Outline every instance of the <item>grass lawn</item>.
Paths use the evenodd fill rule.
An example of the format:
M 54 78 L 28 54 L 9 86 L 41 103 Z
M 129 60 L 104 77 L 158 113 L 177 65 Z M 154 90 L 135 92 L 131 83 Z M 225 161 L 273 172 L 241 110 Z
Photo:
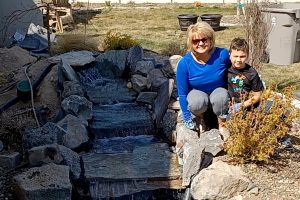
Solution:
M 86 35 L 87 40 L 90 40 L 90 44 L 97 44 L 101 48 L 101 44 L 107 32 L 110 31 L 129 35 L 138 41 L 142 47 L 160 53 L 167 53 L 170 49 L 170 44 L 179 44 L 183 48 L 186 42 L 186 32 L 180 30 L 177 14 L 195 14 L 199 15 L 207 13 L 218 13 L 224 15 L 234 15 L 236 11 L 233 5 L 207 5 L 203 7 L 196 7 L 192 4 L 166 4 L 158 5 L 150 4 L 141 6 L 137 4 L 128 4 L 123 6 L 116 5 L 108 6 L 102 5 L 101 13 L 96 14 L 91 13 L 87 13 L 79 15 L 74 14 L 74 18 L 76 25 L 75 31 L 67 32 L 63 34 L 67 37 L 73 34 L 82 34 Z M 288 85 L 296 85 L 300 90 L 300 73 L 296 73 L 300 70 L 300 63 L 287 66 L 277 66 L 270 64 L 264 64 L 260 72 L 267 84 L 272 83 L 278 83 L 279 90 Z M 231 40 L 235 37 L 239 36 L 243 37 L 245 33 L 242 27 L 234 28 L 227 27 L 224 29 L 216 32 L 216 46 L 223 47 L 228 47 Z

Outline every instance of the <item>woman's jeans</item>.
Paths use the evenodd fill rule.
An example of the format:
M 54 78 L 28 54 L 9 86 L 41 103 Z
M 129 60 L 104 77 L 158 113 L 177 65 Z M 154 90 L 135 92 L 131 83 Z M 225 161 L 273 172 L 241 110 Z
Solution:
M 221 116 L 226 114 L 228 109 L 228 104 L 229 96 L 227 90 L 224 88 L 216 88 L 215 90 L 210 93 L 206 93 L 195 89 L 191 90 L 187 96 L 188 106 L 189 111 L 194 115 L 196 116 L 200 116 L 205 112 L 206 112 L 208 108 L 212 108 L 212 109 L 216 116 L 221 117 Z

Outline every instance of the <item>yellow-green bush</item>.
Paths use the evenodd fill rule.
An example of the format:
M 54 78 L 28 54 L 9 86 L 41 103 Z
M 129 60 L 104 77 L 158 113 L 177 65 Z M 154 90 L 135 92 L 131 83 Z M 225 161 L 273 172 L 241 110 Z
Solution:
M 103 42 L 103 47 L 105 51 L 108 50 L 121 50 L 128 49 L 135 45 L 136 45 L 140 44 L 130 36 L 126 34 L 117 33 L 115 32 L 110 31 L 108 32 L 107 32 Z
M 300 116 L 300 110 L 293 108 L 292 103 L 294 88 L 289 87 L 284 89 L 283 94 L 276 93 L 271 90 L 264 91 L 260 108 L 254 109 L 251 111 L 246 112 L 241 110 L 233 114 L 232 119 L 225 123 L 231 134 L 224 146 L 224 148 L 228 155 L 236 161 L 243 163 L 243 162 L 256 161 L 268 161 L 275 152 L 276 147 L 278 144 L 278 139 L 287 134 L 292 124 L 292 122 L 295 118 Z M 273 104 L 268 113 L 265 113 L 266 103 L 267 100 L 272 100 Z

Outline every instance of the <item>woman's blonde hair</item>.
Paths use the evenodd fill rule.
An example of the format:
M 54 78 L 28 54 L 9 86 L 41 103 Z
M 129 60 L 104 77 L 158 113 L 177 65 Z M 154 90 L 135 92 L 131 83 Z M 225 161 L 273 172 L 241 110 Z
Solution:
M 215 33 L 211 26 L 208 23 L 204 22 L 200 21 L 202 22 L 198 22 L 195 24 L 190 25 L 187 30 L 187 47 L 189 51 L 193 51 L 192 45 L 193 39 L 202 37 L 204 36 L 211 40 L 211 44 L 210 49 L 212 49 L 214 47 L 215 43 Z

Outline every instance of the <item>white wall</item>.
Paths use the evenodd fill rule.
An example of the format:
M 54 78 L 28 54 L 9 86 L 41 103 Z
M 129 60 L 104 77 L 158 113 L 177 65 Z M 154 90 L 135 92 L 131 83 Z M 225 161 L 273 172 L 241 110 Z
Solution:
M 110 0 L 112 4 L 113 3 L 120 3 L 120 2 L 125 4 L 129 2 L 140 3 L 173 3 L 193 3 L 196 1 L 203 3 L 235 3 L 238 1 L 236 0 Z M 106 3 L 104 2 L 108 0 L 70 0 L 68 1 L 81 2 L 87 2 L 89 1 L 91 3 Z M 300 4 L 300 0 L 268 0 L 271 2 L 299 2 Z M 262 0 L 257 0 L 260 1 Z M 244 0 L 246 1 L 248 0 Z

